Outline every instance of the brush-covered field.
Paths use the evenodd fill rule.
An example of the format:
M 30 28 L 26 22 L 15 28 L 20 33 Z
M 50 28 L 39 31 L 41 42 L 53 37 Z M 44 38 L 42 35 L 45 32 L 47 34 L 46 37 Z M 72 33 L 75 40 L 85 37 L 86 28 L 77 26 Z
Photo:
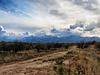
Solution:
M 2 41 L 1 43 L 0 41 L 0 75 L 100 75 L 100 42 L 96 42 L 94 41 L 90 42 L 86 42 L 82 41 L 79 43 L 32 43 L 16 42 L 18 41 L 12 42 L 6 42 Z

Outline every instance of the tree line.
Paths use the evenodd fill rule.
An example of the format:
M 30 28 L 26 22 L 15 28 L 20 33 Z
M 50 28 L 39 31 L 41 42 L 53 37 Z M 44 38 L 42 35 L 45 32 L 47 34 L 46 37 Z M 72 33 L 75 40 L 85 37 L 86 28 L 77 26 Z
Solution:
M 90 45 L 94 45 L 94 43 L 96 47 L 100 49 L 100 42 L 93 41 L 87 42 L 82 41 L 79 43 L 30 43 L 18 41 L 10 42 L 1 41 L 0 44 L 0 51 L 5 51 L 3 52 L 8 51 L 10 51 L 15 52 L 20 51 L 33 49 L 37 49 L 38 53 L 40 50 L 49 50 L 53 48 L 61 48 L 62 47 L 66 49 L 70 46 L 76 45 L 78 49 L 79 48 L 83 48 L 81 49 L 89 47 Z

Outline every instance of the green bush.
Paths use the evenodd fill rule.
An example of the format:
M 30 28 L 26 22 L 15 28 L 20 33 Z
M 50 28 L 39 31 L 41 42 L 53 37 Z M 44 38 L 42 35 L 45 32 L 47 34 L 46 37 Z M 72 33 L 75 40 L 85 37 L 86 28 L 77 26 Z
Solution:
M 96 41 L 92 41 L 86 42 L 82 41 L 79 43 L 77 43 L 77 48 L 83 48 L 81 49 L 86 48 L 87 48 L 91 45 L 93 45 L 97 42 Z
M 99 49 L 100 49 L 100 42 L 96 42 L 95 47 Z
M 59 73 L 63 73 L 64 69 L 63 67 L 59 67 L 58 70 Z
M 58 65 L 62 65 L 63 61 L 64 60 L 57 59 L 56 62 Z
M 76 71 L 74 69 L 73 74 L 76 75 L 77 75 Z
M 70 75 L 71 71 L 71 70 L 72 69 L 68 68 L 64 70 L 69 74 L 67 75 Z
M 57 71 L 57 67 L 55 66 L 52 68 L 56 71 Z
M 53 48 L 61 48 L 63 44 L 64 43 L 51 43 L 53 44 Z
M 85 61 L 87 61 L 87 58 L 85 57 L 82 59 Z
M 54 47 L 53 46 L 53 45 L 54 44 L 50 43 L 45 44 L 47 45 L 47 49 L 49 50 Z
M 95 41 L 89 41 L 85 43 L 88 45 L 93 45 L 97 42 Z
M 70 73 L 72 71 L 70 70 L 72 69 L 68 68 L 67 67 L 66 72 Z
M 81 43 L 77 43 L 77 48 L 83 48 L 81 49 L 85 48 L 88 48 L 90 44 L 86 43 L 83 41 L 79 42 Z

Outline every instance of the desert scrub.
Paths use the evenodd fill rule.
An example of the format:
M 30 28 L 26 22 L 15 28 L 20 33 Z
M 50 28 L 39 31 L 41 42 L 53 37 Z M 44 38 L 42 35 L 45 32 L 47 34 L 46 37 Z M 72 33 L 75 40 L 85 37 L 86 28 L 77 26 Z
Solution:
M 95 47 L 99 49 L 100 49 L 100 42 L 96 42 Z
M 54 71 L 57 71 L 57 66 L 53 66 Z
M 82 70 L 78 70 L 78 75 L 81 75 L 86 73 Z
M 58 66 L 53 66 L 53 70 L 58 73 L 61 74 L 63 74 L 64 70 L 64 68 L 62 66 L 58 67 L 60 66 L 56 67 Z
M 68 50 L 68 54 L 70 54 L 74 52 L 72 50 Z
M 77 73 L 74 69 L 73 74 L 73 75 L 77 75 Z
M 63 67 L 59 67 L 58 70 L 58 72 L 62 74 L 64 72 L 64 68 Z
M 87 58 L 85 57 L 82 59 L 85 61 L 87 61 Z
M 57 65 L 62 65 L 63 61 L 64 60 L 57 59 L 56 62 Z
M 68 74 L 69 75 L 70 75 L 71 71 L 71 69 L 69 68 L 67 68 L 66 71 Z

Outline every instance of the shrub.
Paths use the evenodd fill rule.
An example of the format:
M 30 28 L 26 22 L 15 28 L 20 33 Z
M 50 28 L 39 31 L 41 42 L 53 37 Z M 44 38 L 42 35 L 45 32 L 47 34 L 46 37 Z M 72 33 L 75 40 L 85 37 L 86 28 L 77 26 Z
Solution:
M 97 42 L 95 41 L 89 41 L 85 43 L 88 45 L 93 45 Z
M 47 43 L 47 48 L 49 51 L 52 47 L 53 49 L 53 47 L 52 43 Z
M 80 48 L 82 48 L 82 50 L 85 43 L 84 41 L 79 42 L 81 43 L 77 43 L 77 47 Z
M 92 41 L 92 45 L 93 45 L 97 42 L 95 41 L 96 40 Z
M 57 59 L 56 62 L 59 66 L 60 65 L 63 63 L 63 60 Z
M 47 48 L 46 44 L 41 43 L 37 43 L 35 47 L 37 50 L 37 52 L 40 52 L 40 50 L 46 50 Z
M 73 53 L 73 51 L 71 50 L 69 50 L 68 53 L 69 54 Z
M 77 48 L 83 48 L 81 49 L 86 48 L 87 48 L 91 45 L 93 45 L 97 42 L 95 41 L 90 41 L 85 43 L 84 41 L 79 42 L 81 43 L 77 43 Z
M 16 41 L 15 40 L 14 45 L 13 51 L 15 52 L 19 51 L 24 50 L 24 44 L 25 43 Z
M 77 75 L 76 71 L 74 70 L 73 74 L 76 75 Z
M 88 46 L 92 44 L 88 44 L 90 43 L 88 42 L 85 43 L 84 41 L 79 42 L 81 43 L 77 43 L 77 48 L 83 48 L 81 49 L 86 48 L 90 47 Z
M 55 65 L 53 68 L 56 72 L 57 68 Z
M 66 44 L 65 49 L 68 49 L 69 45 L 67 45 Z
M 61 48 L 62 47 L 62 43 L 52 43 L 54 48 Z
M 79 70 L 78 73 L 78 75 L 82 74 L 80 73 L 84 74 L 86 73 L 82 70 Z
M 70 48 L 69 47 L 69 46 L 73 46 L 73 43 L 66 43 L 62 45 L 64 46 L 63 47 L 66 49 Z
M 72 71 L 70 70 L 72 69 L 68 68 L 65 70 L 69 73 Z
M 85 61 L 87 61 L 87 58 L 85 57 L 82 59 Z
M 2 41 L 1 44 L 1 48 L 4 52 L 6 48 L 6 42 Z
M 59 73 L 63 73 L 64 69 L 63 67 L 59 67 L 58 70 Z
M 96 48 L 100 49 L 100 42 L 97 42 L 95 45 Z

